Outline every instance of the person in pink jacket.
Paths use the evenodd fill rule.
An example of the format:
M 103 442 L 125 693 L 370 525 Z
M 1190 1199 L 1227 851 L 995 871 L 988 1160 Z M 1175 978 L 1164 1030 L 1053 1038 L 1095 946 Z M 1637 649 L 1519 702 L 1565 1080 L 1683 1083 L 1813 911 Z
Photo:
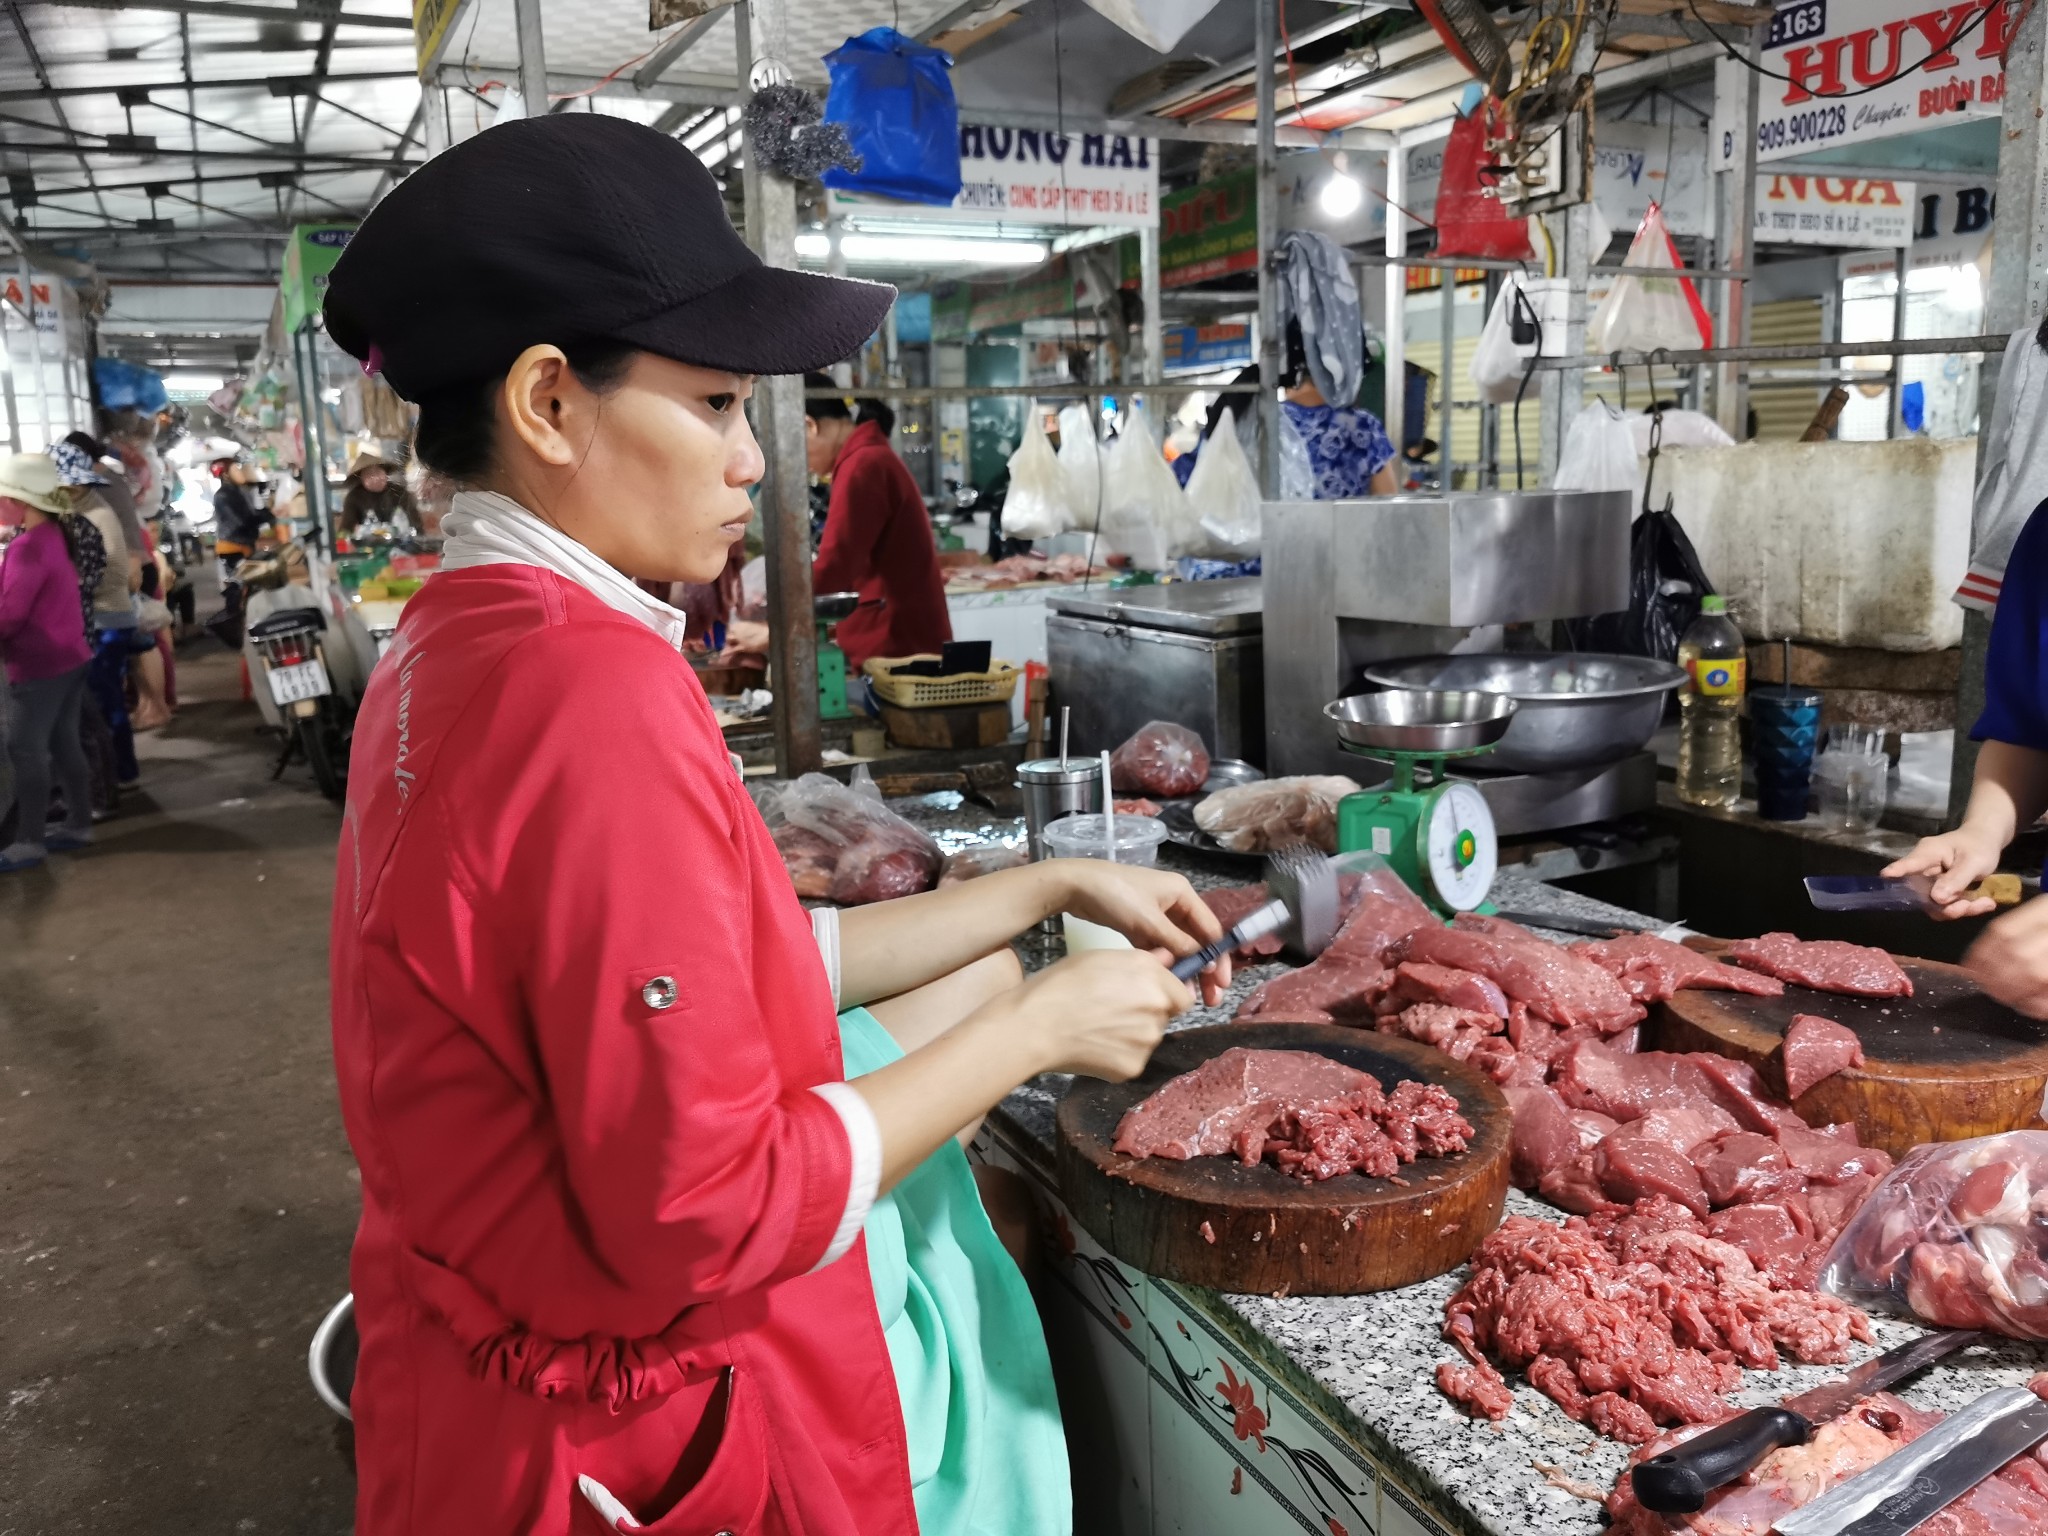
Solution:
M 47 454 L 17 454 L 0 463 L 0 532 L 15 530 L 0 559 L 0 657 L 4 657 L 12 707 L 6 742 L 12 766 L 17 827 L 13 842 L 0 851 L 0 874 L 41 866 L 49 852 L 80 849 L 91 841 L 90 773 L 81 744 L 79 722 L 91 656 L 85 633 L 77 573 L 59 519 L 69 499 Z M 65 797 L 66 822 L 56 833 L 45 831 L 53 760 Z
M 908 1426 L 862 1237 L 870 1208 L 1021 1082 L 1050 1070 L 1130 1077 L 1192 997 L 1161 961 L 1221 937 L 1217 921 L 1180 876 L 1086 861 L 1042 864 L 896 902 L 815 917 L 803 910 L 686 658 L 683 617 L 634 584 L 715 581 L 745 531 L 763 460 L 745 413 L 755 374 L 800 372 L 854 352 L 892 301 L 889 288 L 764 267 L 733 231 L 710 173 L 676 140 L 616 117 L 565 113 L 503 124 L 440 154 L 395 188 L 353 234 L 324 299 L 329 336 L 420 407 L 417 457 L 463 484 L 446 517 L 443 567 L 408 604 L 355 724 L 333 912 L 332 1015 L 342 1114 L 361 1172 L 363 1213 L 350 1267 L 361 1353 L 352 1391 L 362 1536 L 467 1532 L 898 1536 L 921 1529 Z M 1022 982 L 1007 942 L 1063 908 L 1123 931 L 1136 949 L 1078 956 Z M 891 998 L 900 1059 L 847 1082 L 837 1011 Z

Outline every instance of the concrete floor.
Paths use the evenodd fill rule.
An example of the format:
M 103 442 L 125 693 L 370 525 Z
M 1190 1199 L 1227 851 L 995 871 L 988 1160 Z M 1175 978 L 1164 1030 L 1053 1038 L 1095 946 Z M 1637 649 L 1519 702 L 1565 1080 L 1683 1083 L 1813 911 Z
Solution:
M 327 926 L 339 812 L 316 794 L 302 765 L 269 783 L 274 743 L 253 706 L 239 701 L 236 658 L 204 639 L 180 658 L 181 711 L 170 728 L 140 740 L 144 783 L 88 851 L 0 881 L 0 1536 L 119 1531 L 336 1534 L 350 1530 L 354 1483 L 336 1446 L 335 1421 L 308 1388 L 305 1358 L 311 1330 L 344 1289 L 359 1188 L 335 1102 L 327 1017 Z

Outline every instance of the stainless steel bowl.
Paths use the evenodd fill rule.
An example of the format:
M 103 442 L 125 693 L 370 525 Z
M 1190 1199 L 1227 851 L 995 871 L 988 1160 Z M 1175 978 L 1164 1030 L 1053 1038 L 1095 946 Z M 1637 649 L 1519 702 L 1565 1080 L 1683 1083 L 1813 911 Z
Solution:
M 1520 706 L 1485 766 L 1522 772 L 1551 773 L 1610 764 L 1640 751 L 1661 724 L 1668 695 L 1685 681 L 1683 672 L 1673 664 L 1642 657 L 1570 653 L 1538 653 L 1424 657 L 1385 663 L 1366 670 L 1368 681 L 1395 690 L 1467 689 L 1512 699 Z
M 1203 788 L 1203 794 L 1215 794 L 1225 789 L 1263 781 L 1265 773 L 1253 764 L 1240 759 L 1212 759 L 1208 776 Z
M 1324 713 L 1335 725 L 1343 742 L 1374 752 L 1447 753 L 1470 751 L 1497 743 L 1510 728 L 1518 707 L 1514 699 L 1478 691 L 1398 690 L 1341 699 L 1326 706 Z

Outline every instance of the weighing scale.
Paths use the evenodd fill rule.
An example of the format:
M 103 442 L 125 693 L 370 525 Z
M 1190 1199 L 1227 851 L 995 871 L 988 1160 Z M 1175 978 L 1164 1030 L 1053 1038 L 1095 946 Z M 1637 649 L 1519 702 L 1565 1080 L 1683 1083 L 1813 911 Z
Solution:
M 1449 914 L 1482 908 L 1498 869 L 1498 839 L 1489 803 L 1475 784 L 1446 778 L 1444 763 L 1485 754 L 1504 736 L 1518 704 L 1504 695 L 1461 691 L 1402 690 L 1342 699 L 1324 707 L 1346 752 L 1394 765 L 1391 784 L 1345 797 L 1338 805 L 1338 852 L 1370 851 L 1380 856 L 1425 900 Z
M 860 602 L 857 592 L 817 594 L 814 598 L 814 616 L 817 632 L 816 653 L 819 684 L 819 719 L 830 721 L 850 718 L 854 712 L 847 701 L 847 659 L 833 638 L 837 622 L 853 612 Z

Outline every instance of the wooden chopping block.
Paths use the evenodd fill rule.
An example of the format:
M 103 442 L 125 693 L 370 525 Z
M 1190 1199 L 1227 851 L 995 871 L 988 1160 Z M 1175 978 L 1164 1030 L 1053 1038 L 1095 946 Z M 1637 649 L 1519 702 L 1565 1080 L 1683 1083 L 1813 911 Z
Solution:
M 1864 1047 L 1866 1064 L 1837 1073 L 1812 1087 L 1793 1107 L 1813 1126 L 1853 1121 L 1863 1142 L 1901 1157 L 1917 1145 L 2040 1127 L 2048 1081 L 2048 1028 L 1992 1000 L 1958 965 L 1899 957 L 1916 990 L 1911 998 L 1864 998 L 1819 992 L 1788 983 L 1784 995 L 1776 998 L 1720 991 L 1683 990 L 1654 1010 L 1648 1027 L 1657 1050 L 1707 1050 L 1754 1065 L 1773 1092 L 1784 1096 L 1782 1038 L 1794 1015 L 1806 1013 L 1833 1020 L 1856 1032 Z M 1690 947 L 1710 952 L 1725 946 L 1693 940 Z
M 1007 741 L 1012 726 L 1009 704 L 1004 703 L 921 709 L 907 709 L 881 702 L 880 713 L 890 742 L 899 747 L 941 750 L 997 746 Z
M 1112 1255 L 1155 1277 L 1242 1294 L 1345 1295 L 1395 1289 L 1443 1274 L 1461 1264 L 1501 1220 L 1509 1181 L 1512 1117 L 1501 1091 L 1479 1073 L 1416 1041 L 1334 1025 L 1254 1023 L 1189 1029 L 1168 1036 L 1140 1078 L 1120 1085 L 1078 1077 L 1057 1108 L 1056 1163 L 1061 1197 L 1078 1222 Z M 1266 1164 L 1247 1169 L 1233 1157 L 1137 1160 L 1113 1151 L 1114 1132 L 1125 1111 L 1174 1078 L 1231 1047 L 1317 1051 L 1374 1075 L 1389 1092 L 1404 1079 L 1435 1083 L 1451 1091 L 1476 1133 L 1467 1152 L 1445 1158 L 1423 1158 L 1399 1170 L 1405 1185 L 1351 1173 L 1309 1186 Z

